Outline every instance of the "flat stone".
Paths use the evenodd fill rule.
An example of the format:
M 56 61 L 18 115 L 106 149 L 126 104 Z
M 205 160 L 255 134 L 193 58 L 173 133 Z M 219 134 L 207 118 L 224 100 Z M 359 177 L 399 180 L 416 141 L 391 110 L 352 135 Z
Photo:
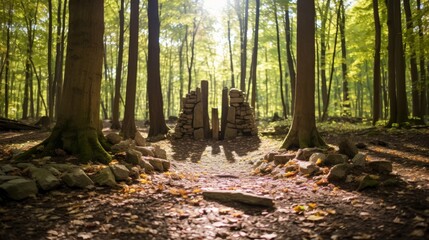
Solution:
M 35 181 L 33 180 L 26 179 L 22 178 L 17 178 L 19 179 L 14 179 L 4 183 L 0 185 L 0 189 L 4 190 L 6 193 L 7 197 L 8 197 L 14 200 L 22 200 L 31 196 L 33 196 L 37 194 L 38 193 L 38 189 Z
M 276 165 L 285 164 L 289 161 L 295 158 L 296 154 L 278 154 L 280 155 L 275 155 L 274 158 L 274 164 Z
M 57 177 L 61 175 L 61 172 L 57 169 L 53 167 L 44 167 L 49 171 L 53 174 L 53 175 Z
M 355 155 L 351 161 L 354 166 L 358 166 L 363 167 L 365 166 L 367 161 L 366 162 L 367 155 L 360 153 L 359 153 Z
M 17 163 L 16 166 L 17 167 L 21 169 L 32 168 L 36 167 L 34 164 L 30 163 Z
M 45 165 L 45 169 L 46 168 L 52 167 L 62 172 L 71 170 L 72 169 L 80 168 L 77 166 L 72 164 L 68 164 L 53 163 Z
M 202 102 L 200 102 L 195 105 L 193 115 L 193 128 L 202 128 L 203 126 L 203 107 Z
M 328 154 L 326 157 L 325 162 L 324 160 L 324 165 L 331 166 L 339 164 L 347 163 L 348 159 L 348 156 L 341 154 Z
M 155 156 L 156 158 L 167 159 L 167 154 L 165 150 L 163 149 L 158 145 L 153 145 Z
M 109 143 L 114 145 L 120 143 L 122 141 L 122 137 L 119 134 L 115 133 L 110 133 L 106 135 L 106 138 Z
M 302 149 L 299 149 L 296 155 L 296 159 L 301 160 L 303 160 L 308 161 L 312 154 L 319 152 L 323 152 L 323 150 L 318 148 L 306 148 Z
M 155 155 L 154 151 L 153 153 L 153 148 L 151 147 L 144 147 L 136 146 L 135 149 L 136 150 L 140 152 L 143 156 L 149 156 L 154 157 Z
M 378 186 L 380 183 L 378 180 L 369 175 L 363 175 L 359 180 L 359 185 L 357 190 L 359 191 L 365 189 L 365 188 L 374 187 Z
M 299 171 L 304 175 L 310 175 L 314 173 L 319 170 L 319 167 L 318 167 L 314 164 L 311 162 L 303 161 L 299 161 L 298 163 L 299 167 Z
M 280 153 L 276 151 L 271 152 L 268 153 L 264 156 L 264 160 L 268 161 L 266 162 L 270 162 L 274 161 L 274 156 L 279 155 L 280 155 Z
M 237 137 L 238 133 L 237 129 L 227 127 L 226 129 L 224 138 L 227 139 L 233 139 Z
M 144 159 L 146 160 L 153 166 L 154 170 L 161 172 L 164 172 L 164 168 L 163 164 L 162 159 L 157 158 L 153 158 L 149 157 Z
M 115 176 L 111 170 L 110 167 L 107 167 L 101 170 L 92 177 L 93 182 L 101 186 L 107 186 L 112 187 L 116 186 L 117 182 L 116 184 Z
M 4 166 L 3 164 L 0 168 L 4 173 L 7 173 L 19 170 L 18 168 L 13 166 L 10 164 L 5 164 Z
M 146 140 L 138 130 L 135 135 L 134 141 L 135 141 L 136 146 L 146 146 Z
M 155 170 L 153 166 L 147 161 L 145 157 L 143 158 L 141 158 L 139 162 L 139 166 L 143 168 L 144 168 L 145 172 L 145 173 L 150 174 L 154 172 Z
M 143 154 L 138 151 L 133 149 L 129 149 L 126 151 L 126 155 L 125 160 L 126 162 L 134 165 L 138 165 L 139 163 L 140 158 L 141 160 L 142 155 Z
M 89 178 L 83 170 L 79 168 L 75 168 L 66 172 L 61 178 L 64 183 L 66 183 L 66 185 L 70 187 L 85 188 L 94 185 L 93 181 Z
M 330 181 L 344 180 L 346 177 L 349 171 L 352 167 L 352 165 L 347 163 L 342 163 L 344 164 L 339 164 L 332 167 L 329 172 L 327 178 Z
M 118 181 L 123 181 L 127 180 L 130 174 L 130 170 L 125 166 L 120 164 L 113 164 L 108 166 L 110 167 L 110 168 L 115 177 L 115 180 Z
M 309 161 L 310 162 L 311 162 L 316 165 L 320 165 L 318 166 L 324 165 L 327 157 L 326 154 L 322 153 L 320 153 L 316 152 L 318 153 L 314 153 L 310 156 Z
M 357 153 L 358 155 L 358 149 L 349 139 L 345 139 L 341 141 L 339 145 L 339 153 L 340 153 L 347 155 L 351 160 Z
M 231 104 L 238 103 L 243 103 L 244 101 L 244 97 L 237 97 L 233 98 L 230 98 L 230 102 Z
M 0 178 L 0 184 L 1 184 L 8 181 L 15 179 L 19 179 L 23 177 L 18 176 L 6 175 L 1 175 Z
M 30 172 L 32 177 L 40 188 L 45 191 L 48 191 L 58 187 L 60 184 L 60 180 L 52 174 L 49 170 L 42 168 L 30 168 Z
M 135 144 L 134 140 L 128 139 L 126 140 L 119 142 L 121 143 L 116 144 L 111 147 L 111 151 L 114 153 L 124 152 L 131 148 L 132 148 L 136 145 Z
M 374 161 L 369 161 L 367 162 L 367 166 L 374 171 L 381 173 L 391 173 L 393 169 L 392 163 L 390 161 L 384 160 L 372 160 Z
M 236 108 L 232 106 L 231 105 L 228 109 L 227 118 L 227 122 L 231 123 L 235 123 L 236 121 Z

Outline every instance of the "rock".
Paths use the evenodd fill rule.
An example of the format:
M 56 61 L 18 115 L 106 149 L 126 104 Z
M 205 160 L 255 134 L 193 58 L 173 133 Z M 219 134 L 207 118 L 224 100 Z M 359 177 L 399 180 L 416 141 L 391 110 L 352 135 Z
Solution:
M 364 167 L 366 163 L 366 160 L 367 156 L 365 154 L 359 153 L 355 155 L 351 161 L 354 166 Z
M 134 139 L 136 146 L 146 146 L 146 140 L 139 131 L 136 131 L 135 137 Z
M 202 128 L 203 126 L 203 107 L 202 102 L 200 102 L 195 105 L 193 115 L 193 128 Z
M 67 171 L 78 168 L 78 166 L 71 164 L 62 164 L 56 163 L 53 163 L 45 165 L 45 168 L 49 168 L 51 167 L 56 169 L 62 172 Z
M 61 157 L 67 156 L 67 152 L 65 150 L 58 148 L 57 147 L 54 151 L 57 156 L 63 156 Z
M 0 184 L 1 184 L 8 181 L 16 179 L 19 179 L 23 177 L 17 176 L 5 175 L 1 175 L 0 178 Z
M 361 177 L 359 181 L 359 185 L 357 189 L 359 191 L 369 187 L 375 187 L 379 185 L 379 181 L 375 178 L 374 178 L 370 175 L 366 175 L 362 177 Z
M 367 166 L 374 171 L 381 173 L 391 173 L 393 169 L 392 164 L 390 161 L 384 160 L 372 160 L 374 161 L 369 161 L 367 162 Z
M 146 147 L 136 146 L 135 149 L 136 150 L 140 152 L 143 156 L 149 156 L 154 157 L 155 155 L 155 153 L 153 152 L 151 147 Z
M 364 143 L 360 142 L 356 144 L 356 147 L 359 149 L 366 149 L 367 147 L 368 146 Z
M 352 167 L 351 165 L 347 163 L 342 163 L 344 164 L 338 164 L 332 167 L 329 172 L 327 178 L 330 181 L 342 180 L 345 179 L 349 171 Z
M 155 156 L 156 158 L 167 159 L 167 154 L 165 150 L 164 149 L 160 149 L 162 148 L 158 145 L 153 145 L 154 149 Z
M 110 167 L 105 167 L 105 168 L 101 170 L 92 177 L 93 182 L 101 186 L 107 186 L 112 187 L 116 186 L 115 176 L 111 170 Z
M 129 149 L 126 151 L 126 155 L 125 160 L 126 162 L 134 165 L 138 165 L 142 156 L 142 153 L 133 149 Z
M 204 129 L 202 128 L 198 128 L 200 129 L 196 129 L 193 131 L 193 135 L 194 139 L 199 140 L 204 139 Z
M 278 155 L 275 155 L 274 158 L 274 164 L 276 165 L 285 164 L 289 161 L 295 158 L 296 155 L 294 154 L 282 154 Z
M 61 175 L 61 172 L 57 169 L 53 167 L 44 167 L 49 171 L 53 174 L 53 175 L 57 177 Z
M 304 161 L 299 161 L 298 163 L 299 167 L 299 171 L 304 175 L 310 175 L 318 171 L 320 169 L 316 165 L 310 162 Z
M 231 201 L 243 203 L 251 205 L 261 206 L 270 208 L 274 206 L 274 204 L 273 199 L 268 197 L 262 196 L 258 196 L 253 194 L 236 191 L 220 190 L 216 190 L 218 191 L 203 191 L 202 195 L 205 198 L 223 201 Z
M 150 174 L 154 172 L 155 170 L 154 168 L 145 158 L 141 158 L 139 162 L 139 166 L 143 168 L 144 168 L 145 172 L 145 173 Z
M 140 168 L 139 166 L 135 166 L 130 169 L 130 173 L 129 177 L 131 177 L 133 179 L 138 179 L 140 175 Z
M 266 162 L 270 162 L 274 161 L 274 156 L 279 155 L 280 155 L 280 153 L 276 151 L 271 152 L 268 153 L 264 156 L 264 160 L 268 161 Z
M 339 147 L 339 153 L 345 154 L 346 155 L 350 158 L 352 159 L 358 152 L 358 150 L 356 146 L 348 139 L 344 139 L 344 140 L 340 142 Z
M 161 172 L 164 172 L 164 168 L 162 159 L 156 158 L 144 158 L 153 166 L 154 170 Z
M 231 123 L 235 123 L 236 109 L 236 108 L 231 106 L 231 107 L 228 108 L 227 119 L 227 121 Z
M 309 161 L 309 162 L 313 163 L 313 164 L 321 166 L 324 165 L 327 157 L 324 153 L 314 153 L 310 156 Z
M 16 166 L 17 167 L 21 169 L 32 168 L 36 167 L 34 164 L 30 163 L 17 163 Z
M 74 168 L 72 169 L 71 169 L 65 173 L 63 175 L 61 178 L 63 182 L 65 182 L 67 186 L 71 187 L 84 188 L 94 185 L 93 181 L 89 178 L 83 170 L 79 168 Z
M 0 168 L 0 176 L 5 175 L 5 174 Z
M 133 140 L 129 139 L 128 139 L 124 141 L 119 142 L 121 143 L 116 144 L 111 147 L 111 151 L 114 153 L 124 152 L 128 150 L 129 149 L 133 148 L 135 144 Z
M 326 157 L 325 162 L 324 160 L 324 165 L 331 166 L 341 164 L 347 163 L 348 159 L 349 158 L 345 155 L 341 154 L 328 154 Z
M 291 160 L 286 164 L 285 165 L 285 172 L 294 172 L 299 170 L 299 167 L 298 160 L 294 159 L 292 160 Z
M 2 165 L 0 168 L 4 173 L 14 172 L 15 171 L 19 170 L 18 168 L 13 166 L 10 164 L 4 164 L 6 165 Z
M 14 200 L 22 200 L 28 197 L 36 195 L 38 191 L 36 184 L 37 183 L 33 180 L 26 179 L 22 178 L 17 178 L 19 179 L 14 179 L 0 185 L 0 189 L 4 190 L 6 193 L 7 197 L 8 197 Z
M 226 129 L 224 138 L 227 139 L 232 139 L 236 138 L 238 133 L 237 130 L 238 129 L 227 127 Z
M 274 168 L 274 165 L 270 163 L 264 162 L 263 162 L 259 167 L 260 172 L 264 174 L 266 174 L 271 173 Z
M 109 143 L 113 145 L 120 143 L 122 141 L 122 137 L 119 134 L 115 133 L 110 133 L 106 135 L 106 138 Z
M 258 168 L 264 161 L 265 163 L 265 161 L 261 159 L 261 160 L 256 161 L 253 165 L 253 168 Z
M 318 148 L 305 148 L 303 149 L 299 149 L 296 155 L 296 159 L 301 160 L 303 160 L 308 161 L 312 154 L 317 153 L 323 152 L 323 150 Z
M 60 180 L 52 174 L 49 170 L 42 168 L 29 168 L 32 177 L 36 182 L 41 189 L 45 191 L 48 191 L 53 189 L 59 186 L 60 184 Z
M 171 166 L 171 162 L 167 160 L 163 160 L 162 162 L 164 171 L 169 171 L 169 170 Z
M 389 187 L 396 187 L 400 185 L 402 183 L 403 183 L 400 179 L 396 178 L 390 178 L 388 179 L 387 179 L 381 183 L 382 186 Z
M 125 166 L 120 164 L 112 164 L 114 165 L 109 165 L 110 168 L 115 177 L 115 180 L 118 181 L 123 181 L 127 180 L 130 174 L 130 170 Z

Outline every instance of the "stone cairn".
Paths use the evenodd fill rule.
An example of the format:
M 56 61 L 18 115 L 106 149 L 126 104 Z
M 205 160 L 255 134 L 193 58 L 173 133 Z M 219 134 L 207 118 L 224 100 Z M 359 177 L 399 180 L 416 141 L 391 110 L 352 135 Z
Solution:
M 257 135 L 258 131 L 256 126 L 252 108 L 250 107 L 249 103 L 244 101 L 245 97 L 245 93 L 238 89 L 232 88 L 229 92 L 230 101 L 230 105 L 228 109 L 227 117 L 227 121 L 225 133 L 225 139 L 232 139 L 240 135 L 251 136 Z
M 174 138 L 192 137 L 195 139 L 202 139 L 211 137 L 215 140 L 224 139 L 233 139 L 240 135 L 244 135 L 248 136 L 257 135 L 257 129 L 254 118 L 252 109 L 245 100 L 245 94 L 241 91 L 234 88 L 230 90 L 228 95 L 228 89 L 224 87 L 222 94 L 222 115 L 220 121 L 217 108 L 212 108 L 211 130 L 210 127 L 208 112 L 208 81 L 201 81 L 201 87 L 189 93 L 182 100 L 182 112 L 180 113 L 178 122 L 175 128 Z

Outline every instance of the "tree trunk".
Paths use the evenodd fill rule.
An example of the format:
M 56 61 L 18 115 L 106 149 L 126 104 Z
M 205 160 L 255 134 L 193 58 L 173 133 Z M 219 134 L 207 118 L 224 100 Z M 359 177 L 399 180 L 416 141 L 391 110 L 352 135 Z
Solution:
M 8 118 L 9 112 L 8 113 L 9 107 L 9 86 L 10 58 L 10 54 L 11 46 L 10 48 L 11 35 L 11 31 L 13 20 L 13 4 L 10 3 L 8 11 L 8 16 L 6 34 L 6 45 L 5 66 L 5 87 L 4 92 L 5 90 L 4 99 L 5 99 L 4 108 L 5 109 L 4 114 L 5 117 Z
M 131 0 L 130 28 L 129 52 L 128 57 L 128 68 L 127 77 L 126 96 L 124 118 L 123 125 L 121 130 L 121 134 L 123 135 L 124 139 L 134 139 L 137 131 L 135 123 L 135 103 L 136 95 L 137 77 L 138 55 L 138 41 L 139 19 L 139 0 Z
M 350 110 L 349 95 L 348 80 L 347 59 L 346 37 L 345 34 L 345 8 L 343 0 L 339 0 L 339 6 L 338 10 L 339 12 L 338 16 L 340 17 L 339 26 L 341 38 L 341 45 L 342 61 L 342 65 L 343 87 L 343 97 L 342 101 L 343 109 L 343 113 L 346 117 L 351 115 Z
M 234 70 L 233 55 L 231 39 L 231 31 L 230 20 L 228 20 L 228 38 L 229 56 L 230 62 L 231 80 L 231 88 L 235 88 L 235 81 Z M 229 15 L 228 16 L 229 18 Z
M 106 164 L 111 161 L 111 157 L 105 150 L 107 145 L 101 131 L 99 115 L 100 111 L 100 96 L 102 72 L 103 55 L 104 10 L 103 1 L 71 0 L 69 8 L 70 15 L 66 65 L 65 69 L 64 88 L 63 97 L 60 103 L 57 122 L 49 138 L 41 144 L 45 146 L 43 149 L 43 154 L 52 154 L 56 148 L 61 148 L 75 155 L 78 155 L 81 161 L 98 161 Z M 20 157 L 26 157 L 30 156 L 40 148 L 36 146 Z
M 428 105 L 427 102 L 427 98 L 428 98 L 426 90 L 428 86 L 426 73 L 425 68 L 426 64 L 425 63 L 425 57 L 426 57 L 424 41 L 423 26 L 421 18 L 417 18 L 418 24 L 419 39 L 420 59 L 420 83 L 419 81 L 420 89 L 420 106 L 421 108 L 419 112 L 420 114 L 420 119 L 423 119 L 427 112 Z M 421 13 L 421 1 L 417 0 L 417 10 L 419 16 Z
M 283 84 L 283 72 L 282 65 L 281 54 L 280 37 L 278 20 L 277 7 L 276 1 L 274 1 L 274 11 L 275 17 L 276 31 L 277 47 L 278 61 L 279 73 L 279 77 L 280 79 L 279 84 L 281 99 L 283 110 L 283 116 L 286 120 L 287 118 L 287 110 L 285 100 Z
M 282 144 L 281 148 L 288 149 L 294 147 L 303 148 L 307 147 L 324 146 L 326 145 L 317 130 L 315 120 L 315 102 L 314 100 L 315 86 L 315 9 L 314 0 L 298 0 L 297 5 L 297 70 L 296 97 L 292 125 L 287 135 Z
M 394 10 L 392 5 L 395 0 L 386 0 L 387 9 L 388 15 L 387 13 L 388 36 L 388 84 L 389 106 L 389 122 L 387 123 L 387 127 L 391 127 L 393 123 L 397 123 L 397 106 L 395 72 L 395 27 L 394 14 Z
M 326 32 L 329 32 L 326 30 L 326 26 L 329 21 L 328 20 L 328 14 L 329 10 L 330 0 L 327 0 L 324 9 L 321 13 L 322 17 L 321 22 L 321 26 L 320 33 L 321 31 L 320 42 L 321 47 L 320 50 L 320 62 L 321 86 L 323 109 L 327 108 L 328 102 L 328 97 L 327 82 L 326 71 L 327 67 L 326 60 L 326 52 L 327 48 L 326 39 Z
M 124 48 L 124 0 L 121 0 L 120 4 L 119 19 L 119 41 L 116 71 L 115 82 L 115 94 L 113 103 L 112 114 L 112 122 L 111 129 L 120 129 L 121 127 L 120 120 L 120 111 L 119 109 L 120 103 L 121 88 L 122 78 L 123 52 Z
M 250 73 L 252 86 L 251 97 L 251 105 L 256 114 L 257 83 L 257 69 L 258 61 L 257 63 L 258 55 L 258 49 L 259 29 L 260 5 L 260 0 L 256 0 L 256 11 L 255 22 L 254 43 L 252 56 L 251 71 L 251 75 Z M 250 93 L 250 88 L 249 91 Z
M 381 89 L 380 62 L 381 40 L 381 26 L 380 22 L 379 13 L 378 0 L 373 0 L 373 11 L 374 15 L 375 33 L 375 42 L 374 57 L 373 80 L 373 89 L 374 93 L 373 108 L 373 119 L 372 123 L 374 126 L 379 119 L 380 121 L 381 107 Z
M 53 32 L 52 34 L 53 28 L 53 21 L 52 4 L 52 0 L 48 0 L 48 47 L 47 45 L 48 51 L 47 63 L 48 65 L 48 87 L 47 92 L 48 98 L 47 96 L 48 106 L 48 116 L 51 122 L 53 121 L 54 101 L 53 97 L 54 95 L 52 91 L 53 82 L 52 63 L 52 46 Z
M 414 27 L 413 20 L 411 12 L 410 4 L 410 0 L 404 0 L 403 2 L 406 19 L 407 37 L 410 54 L 409 59 L 410 57 L 410 68 L 412 88 L 412 109 L 413 117 L 418 118 L 421 116 L 420 111 L 421 107 L 420 106 L 420 96 L 418 88 L 419 80 L 417 64 L 416 43 L 413 31 L 414 31 Z M 424 119 L 419 119 L 422 120 Z
M 240 89 L 244 92 L 246 91 L 246 87 L 245 84 L 246 80 L 247 58 L 247 36 L 248 22 L 248 18 L 249 0 L 245 0 L 245 3 L 244 18 L 240 17 L 242 16 L 241 8 L 239 2 L 239 0 L 236 0 L 236 10 L 238 18 L 238 20 L 240 24 L 240 66 L 241 70 L 240 77 Z
M 295 90 L 296 76 L 294 63 L 292 55 L 292 50 L 291 43 L 292 45 L 291 34 L 291 27 L 289 13 L 289 2 L 287 2 L 285 9 L 285 23 L 286 43 L 286 47 L 287 61 L 289 72 L 290 77 L 291 93 L 291 111 L 293 114 L 294 110 L 295 94 Z
M 147 77 L 148 81 L 147 85 L 149 101 L 150 127 L 148 137 L 154 137 L 162 134 L 166 134 L 169 130 L 165 122 L 165 118 L 163 112 L 163 104 L 161 87 L 160 76 L 160 61 L 159 57 L 160 53 L 159 41 L 160 25 L 158 11 L 158 0 L 148 0 L 148 28 L 149 32 L 147 72 Z

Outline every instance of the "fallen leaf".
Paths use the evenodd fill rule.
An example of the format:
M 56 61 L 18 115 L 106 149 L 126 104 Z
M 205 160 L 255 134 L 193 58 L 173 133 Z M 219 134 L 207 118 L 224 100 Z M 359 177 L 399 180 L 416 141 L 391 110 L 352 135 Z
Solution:
M 324 219 L 324 216 L 318 215 L 311 215 L 307 217 L 307 220 L 312 221 L 319 221 Z
M 269 234 L 264 234 L 259 237 L 261 238 L 271 240 L 269 239 L 273 239 L 277 237 L 277 234 L 276 233 L 273 233 Z
M 78 234 L 78 238 L 81 238 L 85 240 L 85 239 L 89 239 L 93 238 L 93 234 L 91 233 L 82 232 Z

